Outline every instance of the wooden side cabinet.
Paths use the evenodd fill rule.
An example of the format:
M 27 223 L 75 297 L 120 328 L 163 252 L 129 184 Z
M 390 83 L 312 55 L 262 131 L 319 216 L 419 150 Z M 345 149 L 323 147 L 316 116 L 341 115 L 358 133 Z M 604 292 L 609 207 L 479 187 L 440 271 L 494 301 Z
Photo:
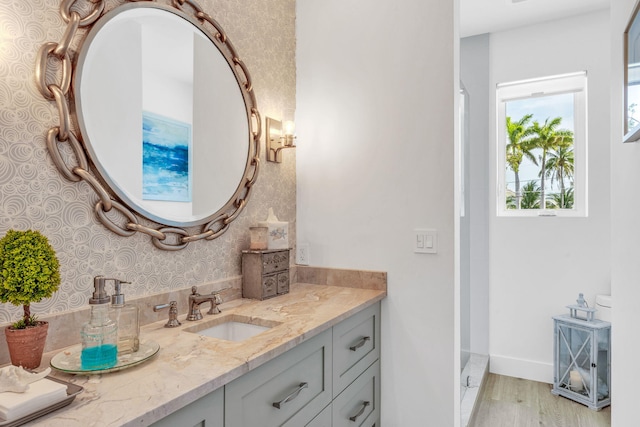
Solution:
M 284 294 L 288 293 L 290 280 L 289 271 L 289 249 L 284 250 L 250 250 L 242 252 L 243 297 L 246 298 L 262 300 Z

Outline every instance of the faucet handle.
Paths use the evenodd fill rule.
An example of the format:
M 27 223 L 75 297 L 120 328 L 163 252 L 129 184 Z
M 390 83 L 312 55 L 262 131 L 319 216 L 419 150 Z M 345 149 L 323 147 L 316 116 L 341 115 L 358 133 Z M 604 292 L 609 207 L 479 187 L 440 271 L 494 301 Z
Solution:
M 212 296 L 211 305 L 209 310 L 206 314 L 219 314 L 221 311 L 218 305 L 222 303 L 222 299 L 219 293 L 221 291 L 216 291 L 218 292 L 212 292 Z
M 169 318 L 167 322 L 163 327 L 169 328 L 181 326 L 181 322 L 177 318 L 178 313 L 177 306 L 177 301 L 171 301 L 170 303 L 157 305 L 153 307 L 154 313 L 162 309 L 169 307 Z

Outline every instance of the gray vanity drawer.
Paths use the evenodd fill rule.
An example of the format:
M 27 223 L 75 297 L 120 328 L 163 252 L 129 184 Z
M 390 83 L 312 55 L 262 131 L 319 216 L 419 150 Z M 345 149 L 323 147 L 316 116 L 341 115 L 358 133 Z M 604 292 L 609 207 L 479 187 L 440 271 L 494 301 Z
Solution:
M 379 358 L 380 352 L 380 304 L 377 303 L 340 323 L 333 328 L 333 392 L 334 398 L 360 375 L 363 371 Z
M 151 425 L 153 427 L 174 427 L 178 426 L 187 427 L 198 427 L 202 426 L 213 427 L 224 427 L 223 413 L 224 403 L 224 392 L 223 387 L 201 398 Z
M 332 407 L 332 427 L 370 427 L 374 426 L 380 415 L 380 372 L 379 361 L 377 361 L 372 365 L 336 398 L 334 399 Z
M 304 426 L 306 427 L 332 427 L 332 407 L 333 406 L 329 405 L 309 423 Z
M 225 386 L 225 427 L 270 427 L 281 426 L 296 427 L 303 426 L 331 402 L 332 396 L 331 377 L 332 331 L 328 330 L 321 334 L 295 347 L 286 353 L 246 374 Z M 274 406 L 278 401 L 280 408 Z
M 283 270 L 289 268 L 289 253 L 290 252 L 287 250 L 269 253 L 263 254 L 263 268 L 265 274 L 271 273 Z

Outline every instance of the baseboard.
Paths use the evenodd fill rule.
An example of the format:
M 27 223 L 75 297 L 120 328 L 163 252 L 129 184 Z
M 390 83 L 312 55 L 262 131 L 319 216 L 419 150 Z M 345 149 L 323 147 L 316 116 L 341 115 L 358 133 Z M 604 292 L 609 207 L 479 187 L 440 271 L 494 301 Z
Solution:
M 535 361 L 510 357 L 490 354 L 490 372 L 496 374 L 553 384 L 553 364 L 544 363 Z

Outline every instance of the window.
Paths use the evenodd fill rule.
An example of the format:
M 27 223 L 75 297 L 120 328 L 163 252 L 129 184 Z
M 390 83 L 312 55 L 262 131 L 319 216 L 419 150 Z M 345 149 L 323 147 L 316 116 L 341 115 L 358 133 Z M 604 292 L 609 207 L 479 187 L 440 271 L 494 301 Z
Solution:
M 587 80 L 585 71 L 566 75 L 523 81 L 499 84 L 496 91 L 497 111 L 497 154 L 498 162 L 497 215 L 502 216 L 587 216 L 587 159 L 586 98 Z

